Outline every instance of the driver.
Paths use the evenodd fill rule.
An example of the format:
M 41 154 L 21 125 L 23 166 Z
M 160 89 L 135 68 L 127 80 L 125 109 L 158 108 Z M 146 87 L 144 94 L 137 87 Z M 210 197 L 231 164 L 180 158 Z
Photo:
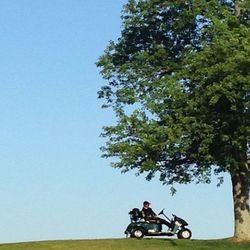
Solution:
M 167 226 L 172 229 L 173 229 L 173 225 L 169 222 L 157 216 L 157 215 L 152 209 L 151 207 L 150 209 L 150 203 L 148 201 L 144 201 L 143 203 L 143 207 L 141 211 L 142 215 L 142 216 L 145 220 L 146 221 L 156 220 L 157 223 L 163 224 Z

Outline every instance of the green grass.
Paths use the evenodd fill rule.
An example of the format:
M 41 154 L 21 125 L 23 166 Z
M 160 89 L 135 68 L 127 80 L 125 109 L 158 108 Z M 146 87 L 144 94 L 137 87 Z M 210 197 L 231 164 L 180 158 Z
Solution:
M 61 241 L 55 241 L 33 242 L 26 243 L 8 244 L 4 244 L 0 245 L 0 250 L 148 250 L 160 250 L 164 249 L 171 250 L 203 250 L 212 249 L 227 250 L 250 250 L 250 243 L 234 243 L 227 240 L 185 240 L 163 239 L 145 239 L 141 240 L 133 239 L 112 239 L 108 240 L 83 240 Z

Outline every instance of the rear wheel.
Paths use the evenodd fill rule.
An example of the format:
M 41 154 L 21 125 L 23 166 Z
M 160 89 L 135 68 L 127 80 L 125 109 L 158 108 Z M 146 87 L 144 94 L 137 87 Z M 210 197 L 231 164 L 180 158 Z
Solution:
M 141 228 L 135 228 L 131 233 L 131 237 L 139 239 L 142 239 L 144 237 L 145 233 L 145 231 Z
M 190 239 L 192 237 L 192 233 L 191 230 L 190 230 L 186 228 L 182 229 L 177 233 L 177 235 L 178 239 Z

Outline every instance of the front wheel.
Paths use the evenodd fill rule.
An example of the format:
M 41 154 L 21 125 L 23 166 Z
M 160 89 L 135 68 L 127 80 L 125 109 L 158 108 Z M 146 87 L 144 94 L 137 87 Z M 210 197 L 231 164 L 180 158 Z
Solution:
M 191 230 L 190 230 L 186 228 L 182 229 L 177 233 L 177 235 L 178 239 L 190 239 L 192 237 L 192 233 Z
M 143 238 L 145 234 L 144 230 L 140 228 L 138 228 L 134 229 L 131 233 L 131 237 L 139 239 L 142 239 Z

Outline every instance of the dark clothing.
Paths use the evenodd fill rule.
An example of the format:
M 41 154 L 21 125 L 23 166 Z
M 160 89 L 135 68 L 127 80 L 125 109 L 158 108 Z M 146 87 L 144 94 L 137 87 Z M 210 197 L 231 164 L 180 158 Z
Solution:
M 157 223 L 163 224 L 169 227 L 169 228 L 173 228 L 173 225 L 169 222 L 164 219 L 160 218 L 155 219 L 157 220 Z
M 154 212 L 152 208 L 148 207 L 150 208 L 147 208 L 143 207 L 141 211 L 142 215 L 143 218 L 147 221 L 152 220 L 156 217 L 156 213 Z
M 158 217 L 154 211 L 149 207 L 147 208 L 143 207 L 141 211 L 142 215 L 142 216 L 145 220 L 150 222 L 151 221 L 153 220 L 154 221 L 157 223 L 163 224 L 169 227 L 169 228 L 173 228 L 172 227 L 171 223 L 163 219 Z
M 148 208 L 143 207 L 141 213 L 142 211 L 142 217 L 147 221 L 155 219 L 157 215 L 155 213 L 150 207 Z

